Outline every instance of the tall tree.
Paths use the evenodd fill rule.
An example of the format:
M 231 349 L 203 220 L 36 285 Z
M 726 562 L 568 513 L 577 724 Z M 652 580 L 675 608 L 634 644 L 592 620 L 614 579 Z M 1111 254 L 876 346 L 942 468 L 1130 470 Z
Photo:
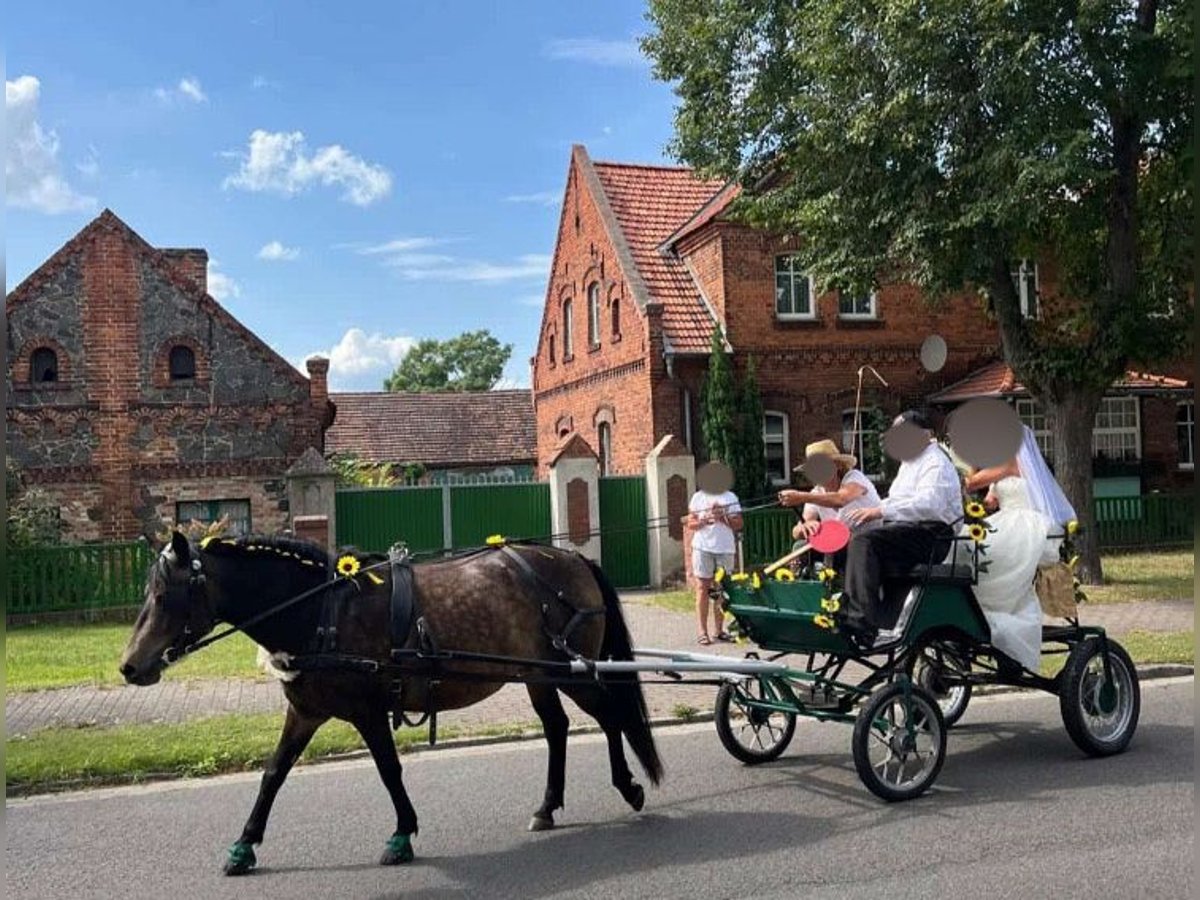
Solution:
M 755 361 L 752 355 L 748 360 L 745 372 L 738 389 L 738 409 L 737 445 L 733 463 L 735 475 L 735 491 L 743 501 L 761 497 L 768 487 L 763 429 L 764 423 L 764 410 L 756 373 Z
M 1180 356 L 1192 341 L 1193 26 L 1191 4 L 1176 0 L 1070 0 L 1060 4 L 965 0 L 650 0 L 651 34 L 642 42 L 660 78 L 674 82 L 678 98 L 673 153 L 709 174 L 739 179 L 747 190 L 739 211 L 749 222 L 804 238 L 799 255 L 821 283 L 863 289 L 883 280 L 910 279 L 931 298 L 975 288 L 996 317 L 1005 357 L 1052 418 L 1056 472 L 1082 520 L 1081 577 L 1094 582 L 1101 574 L 1092 513 L 1091 430 L 1102 395 L 1127 366 Z M 1045 297 L 1041 318 L 1026 318 L 1011 273 L 1032 256 L 1057 273 L 1057 297 Z
M 501 344 L 488 330 L 478 330 L 464 333 L 449 340 L 423 339 L 407 352 L 393 373 L 385 381 L 384 386 L 387 391 L 427 392 L 436 391 L 489 391 L 499 380 L 513 349 L 512 344 Z
M 737 420 L 734 375 L 731 360 L 725 349 L 723 335 L 719 328 L 715 328 L 712 337 L 708 369 L 703 386 L 701 398 L 701 425 L 706 453 L 709 460 L 719 460 L 733 467 L 736 452 L 735 441 Z

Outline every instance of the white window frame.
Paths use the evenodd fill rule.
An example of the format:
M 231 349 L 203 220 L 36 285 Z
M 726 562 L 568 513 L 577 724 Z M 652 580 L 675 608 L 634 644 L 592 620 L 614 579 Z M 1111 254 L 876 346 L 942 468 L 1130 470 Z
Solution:
M 1037 263 L 1027 259 L 1022 259 L 1016 268 L 1010 273 L 1018 296 L 1022 317 L 1037 319 L 1041 318 L 1041 304 L 1040 277 Z M 1030 265 L 1032 269 L 1034 292 L 1032 313 L 1030 309 L 1029 283 Z
M 842 451 L 855 456 L 857 461 L 857 468 L 872 481 L 880 481 L 883 477 L 883 472 L 871 472 L 866 469 L 866 457 L 863 439 L 866 433 L 875 434 L 878 440 L 878 432 L 864 429 L 863 424 L 869 416 L 878 411 L 877 407 L 862 407 L 859 412 L 859 426 L 856 433 L 854 426 L 855 409 L 851 408 L 842 410 Z M 882 454 L 880 454 L 880 464 L 882 465 Z
M 867 299 L 869 308 L 867 312 L 847 312 L 843 310 L 842 305 L 843 299 L 857 300 L 857 297 L 850 296 L 844 291 L 839 291 L 838 302 L 838 315 L 840 319 L 849 320 L 874 320 L 878 318 L 877 292 L 872 290 L 867 294 Z
M 1127 395 L 1103 396 L 1092 431 L 1092 455 L 1094 460 L 1100 455 L 1098 451 L 1099 438 L 1106 435 L 1133 435 L 1134 461 L 1140 461 L 1142 457 L 1141 425 L 1140 416 L 1140 401 L 1137 396 Z M 1134 425 L 1127 425 L 1099 427 L 1100 416 L 1112 415 L 1107 408 L 1118 405 L 1127 407 L 1121 414 L 1127 413 L 1129 408 L 1133 410 Z M 1127 461 L 1124 456 L 1121 461 Z
M 1053 448 L 1052 421 L 1049 415 L 1042 410 L 1033 398 L 1024 397 L 1015 398 L 1014 408 L 1021 422 L 1032 429 L 1038 446 L 1048 464 L 1053 464 Z
M 573 357 L 573 309 L 572 300 L 568 297 L 562 304 L 563 335 L 562 348 L 562 356 L 564 363 Z
M 779 410 L 763 410 L 762 434 L 764 446 L 764 458 L 766 458 L 765 449 L 768 444 L 782 445 L 783 471 L 780 478 L 768 471 L 768 477 L 773 485 L 790 484 L 791 469 L 790 460 L 789 418 L 787 413 Z M 771 416 L 781 419 L 782 428 L 780 437 L 768 436 L 767 421 Z
M 601 323 L 600 300 L 600 285 L 598 281 L 589 285 L 587 297 L 588 309 L 588 333 L 589 347 L 594 349 L 599 347 L 601 343 L 600 332 Z
M 797 268 L 797 257 L 793 254 L 777 254 L 774 259 L 773 301 L 776 319 L 784 321 L 810 321 L 816 319 L 815 297 L 813 296 L 812 279 L 808 273 Z M 779 282 L 781 275 L 787 278 L 789 296 L 791 311 L 780 312 Z M 795 305 L 797 285 L 802 283 L 807 296 L 808 311 L 804 312 L 795 312 Z M 787 261 L 786 267 L 781 271 L 781 263 Z
M 1194 471 L 1195 429 L 1195 419 L 1194 400 L 1180 401 L 1177 405 L 1176 430 L 1178 449 L 1178 466 L 1179 470 Z M 1186 425 L 1189 429 L 1186 436 L 1186 444 L 1179 440 L 1179 428 Z M 1185 419 L 1181 421 L 1178 413 L 1185 410 L 1187 414 Z M 1186 446 L 1186 459 L 1184 452 Z

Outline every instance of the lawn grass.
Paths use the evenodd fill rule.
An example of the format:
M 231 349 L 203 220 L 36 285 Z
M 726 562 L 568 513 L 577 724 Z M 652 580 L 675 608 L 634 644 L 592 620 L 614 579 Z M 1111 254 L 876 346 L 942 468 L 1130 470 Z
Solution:
M 1115 638 L 1126 650 L 1135 664 L 1176 664 L 1195 665 L 1195 654 L 1194 631 L 1159 632 L 1133 631 Z M 1066 653 L 1042 658 L 1041 674 L 1052 678 L 1065 664 L 1067 657 Z
M 132 632 L 132 624 L 95 623 L 39 625 L 7 629 L 5 659 L 6 691 L 11 692 L 79 685 L 110 686 L 123 683 L 117 669 L 120 656 Z M 171 668 L 163 676 L 167 679 L 187 679 L 228 677 L 249 678 L 265 677 L 255 665 L 257 646 L 242 634 L 235 634 Z
M 1192 550 L 1177 550 L 1154 553 L 1143 553 L 1103 556 L 1102 562 L 1105 584 L 1098 586 L 1084 585 L 1084 591 L 1091 603 L 1108 603 L 1149 600 L 1180 599 L 1194 600 L 1195 558 Z
M 6 741 L 6 789 L 8 794 L 67 789 L 108 784 L 126 784 L 164 778 L 193 777 L 258 769 L 275 748 L 284 716 L 266 713 L 217 716 L 179 724 L 145 724 L 98 728 L 51 728 Z M 311 761 L 364 748 L 358 733 L 346 723 L 332 720 L 319 730 L 301 759 Z M 439 738 L 517 734 L 532 726 L 517 724 L 467 729 L 440 727 Z M 403 728 L 395 733 L 397 746 L 404 751 L 427 741 L 427 730 Z

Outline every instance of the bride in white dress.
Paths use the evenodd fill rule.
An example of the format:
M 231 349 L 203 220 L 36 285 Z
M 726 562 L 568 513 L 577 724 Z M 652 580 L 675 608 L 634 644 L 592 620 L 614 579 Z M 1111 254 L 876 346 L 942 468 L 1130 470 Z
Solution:
M 1061 533 L 1061 526 L 1074 517 L 1074 512 L 1042 458 L 1031 431 L 1026 427 L 1022 446 L 1016 458 L 1003 466 L 975 473 L 967 482 L 968 489 L 977 489 L 990 484 L 989 500 L 998 504 L 998 510 L 987 519 L 992 530 L 986 539 L 981 560 L 987 568 L 979 573 L 974 593 L 988 622 L 994 646 L 1024 667 L 1036 672 L 1040 663 L 1043 614 L 1033 585 L 1038 566 L 1052 564 L 1058 560 L 1058 541 L 1051 536 Z

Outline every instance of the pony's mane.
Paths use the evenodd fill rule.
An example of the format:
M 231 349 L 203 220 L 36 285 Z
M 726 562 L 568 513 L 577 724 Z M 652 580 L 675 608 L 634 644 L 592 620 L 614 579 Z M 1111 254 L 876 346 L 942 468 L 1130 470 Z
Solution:
M 326 550 L 316 543 L 291 537 L 272 535 L 250 535 L 236 538 L 218 537 L 206 538 L 200 542 L 200 547 L 203 552 L 218 556 L 237 556 L 247 558 L 269 554 L 290 559 L 299 565 L 328 569 L 330 565 L 330 557 Z

